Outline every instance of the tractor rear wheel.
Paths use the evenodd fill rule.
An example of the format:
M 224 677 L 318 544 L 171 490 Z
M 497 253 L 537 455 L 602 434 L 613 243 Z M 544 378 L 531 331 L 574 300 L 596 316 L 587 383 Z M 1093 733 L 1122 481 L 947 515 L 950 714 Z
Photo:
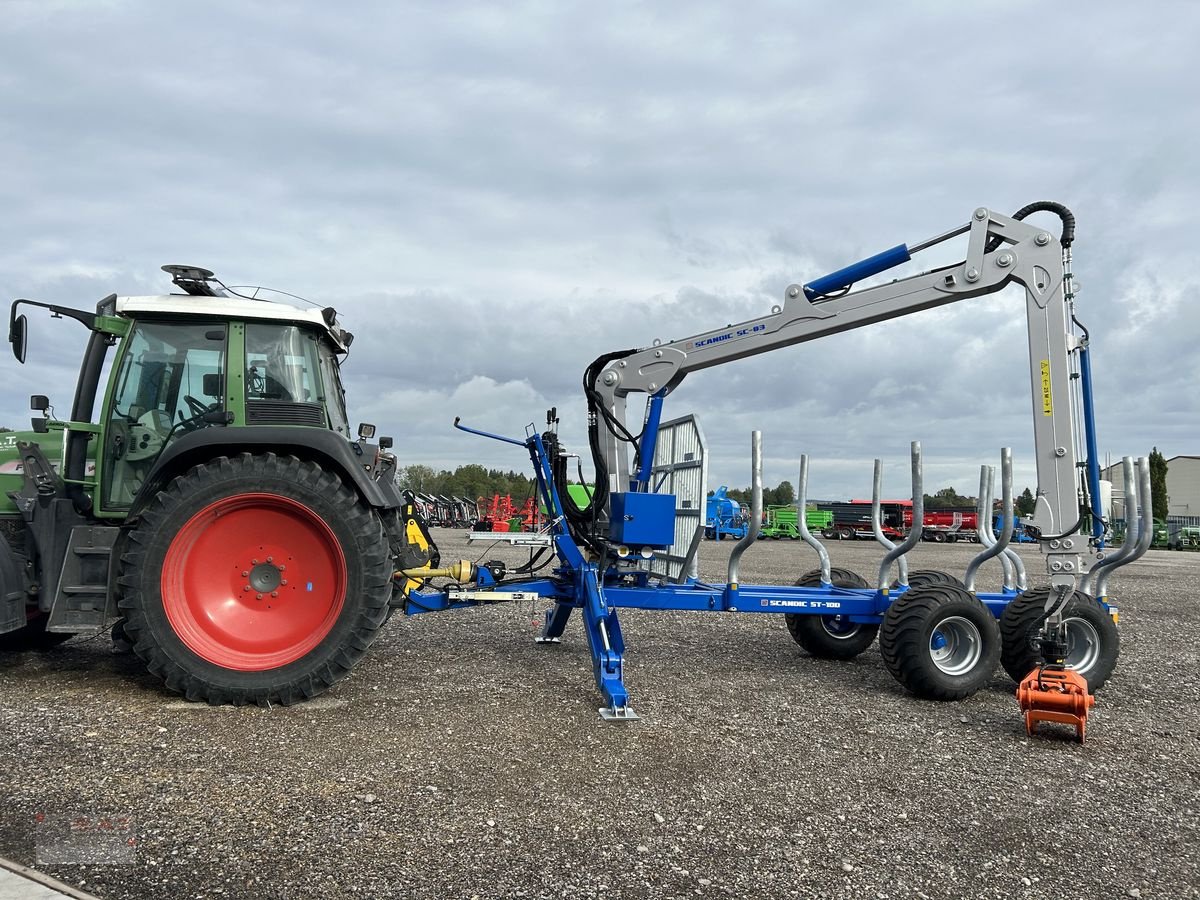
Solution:
M 907 591 L 891 604 L 885 613 L 879 637 L 881 654 L 889 671 L 906 688 L 918 697 L 935 700 L 958 700 L 974 694 L 989 681 L 1000 654 L 1000 634 L 995 618 L 984 604 L 964 588 L 949 584 L 933 584 Z
M 794 641 L 814 657 L 826 659 L 848 660 L 858 656 L 872 644 L 879 629 L 878 625 L 852 622 L 840 615 L 825 616 L 812 614 L 785 614 L 785 621 Z M 867 581 L 851 570 L 833 567 L 830 571 L 831 584 L 838 587 L 867 588 Z M 816 587 L 821 585 L 821 569 L 816 569 L 806 573 L 795 582 L 796 586 Z
M 393 580 L 388 537 L 379 518 L 337 474 L 292 456 L 244 453 L 232 458 L 220 457 L 178 476 L 143 509 L 122 559 L 120 607 L 134 652 L 174 691 L 211 704 L 287 704 L 317 695 L 348 673 L 373 640 L 388 612 Z
M 1067 642 L 1066 666 L 1086 678 L 1089 691 L 1093 693 L 1105 684 L 1114 671 L 1119 655 L 1119 632 L 1111 616 L 1096 599 L 1080 591 L 1075 591 L 1063 611 Z M 1008 603 L 999 619 L 1002 642 L 1001 664 L 1010 677 L 1019 684 L 1040 662 L 1038 641 L 1045 617 L 1045 605 L 1049 597 L 1049 587 L 1043 586 L 1027 590 Z

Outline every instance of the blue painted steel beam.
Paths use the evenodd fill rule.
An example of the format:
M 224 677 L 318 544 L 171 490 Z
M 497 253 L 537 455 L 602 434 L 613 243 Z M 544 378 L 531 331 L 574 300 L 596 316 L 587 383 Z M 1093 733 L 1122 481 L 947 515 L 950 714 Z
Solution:
M 636 491 L 649 491 L 649 480 L 653 463 L 661 418 L 663 402 L 665 395 L 665 389 L 650 396 L 639 448 L 640 458 L 639 468 L 635 476 L 631 481 L 630 489 Z
M 1099 464 L 1093 400 L 1092 380 L 1089 348 L 1085 346 L 1080 349 L 1080 364 L 1081 390 L 1083 402 L 1083 419 L 1087 457 L 1086 468 L 1092 513 L 1092 535 L 1097 538 L 1103 538 L 1104 528 L 1100 493 Z

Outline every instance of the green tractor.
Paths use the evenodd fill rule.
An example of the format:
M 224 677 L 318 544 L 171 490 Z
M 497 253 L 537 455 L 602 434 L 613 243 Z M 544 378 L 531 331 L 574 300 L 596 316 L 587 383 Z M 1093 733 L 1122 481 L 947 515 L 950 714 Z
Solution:
M 438 562 L 418 516 L 396 489 L 390 438 L 371 445 L 375 427 L 364 424 L 352 435 L 338 369 L 354 337 L 340 326 L 334 309 L 307 309 L 235 295 L 203 268 L 163 266 L 183 293 L 148 297 L 105 297 L 93 312 L 22 299 L 12 303 L 9 338 L 18 362 L 26 361 L 27 321 L 21 306 L 46 309 L 56 319 L 73 319 L 90 332 L 68 420 L 53 419 L 47 396 L 34 395 L 32 431 L 2 435 L 0 458 L 0 649 L 38 649 L 80 633 L 112 628 L 114 640 L 130 647 L 170 689 L 208 703 L 290 703 L 317 694 L 345 675 L 364 652 L 393 607 L 395 568 Z

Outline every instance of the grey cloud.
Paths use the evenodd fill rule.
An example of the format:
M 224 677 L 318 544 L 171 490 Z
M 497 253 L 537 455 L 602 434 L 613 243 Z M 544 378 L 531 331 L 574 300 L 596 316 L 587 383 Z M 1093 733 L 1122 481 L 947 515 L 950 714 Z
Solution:
M 406 462 L 524 465 L 520 453 L 453 433 L 455 413 L 509 434 L 558 405 L 568 439 L 582 448 L 581 370 L 599 352 L 692 333 L 765 313 L 787 287 L 902 241 L 915 241 L 959 224 L 980 203 L 1008 211 L 1037 198 L 1063 199 L 1079 213 L 1080 313 L 1093 332 L 1102 445 L 1113 452 L 1197 452 L 1200 399 L 1187 382 L 1196 370 L 1200 280 L 1189 267 L 1200 189 L 1189 151 L 1197 141 L 1189 62 L 1200 11 L 1173 6 L 1169 26 L 1126 4 L 1050 5 L 1027 2 L 977 10 L 936 3 L 873 12 L 815 13 L 786 3 L 692 4 L 682 11 L 625 4 L 488 6 L 360 4 L 351 12 L 325 4 L 211 3 L 194 7 L 128 1 L 100 4 L 9 3 L 0 30 L 0 107 L 7 130 L 0 136 L 0 293 L 90 305 L 106 293 L 157 293 L 161 262 L 203 263 L 231 282 L 269 284 L 339 308 L 359 337 L 346 372 L 354 413 L 394 433 Z M 1030 403 L 1019 297 L 1006 294 L 696 374 L 670 401 L 671 411 L 699 410 L 713 445 L 713 479 L 744 484 L 749 429 L 768 431 L 768 480 L 790 477 L 800 451 L 827 458 L 825 493 L 862 495 L 876 451 L 889 457 L 903 484 L 908 440 L 922 439 L 930 472 L 972 492 L 976 465 L 1006 444 L 1028 459 Z M 29 367 L 10 366 L 0 423 L 25 419 L 25 392 L 51 390 L 63 410 L 81 339 L 66 324 L 37 321 Z

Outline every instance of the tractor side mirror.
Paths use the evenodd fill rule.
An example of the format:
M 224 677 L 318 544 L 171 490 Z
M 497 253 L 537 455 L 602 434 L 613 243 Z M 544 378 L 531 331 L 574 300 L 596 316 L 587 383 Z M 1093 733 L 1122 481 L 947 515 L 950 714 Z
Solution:
M 27 317 L 23 314 L 11 320 L 9 340 L 12 346 L 14 357 L 22 364 L 26 361 L 27 343 Z
M 46 413 L 50 406 L 49 398 L 45 395 L 31 395 L 30 402 L 30 409 L 42 413 Z
M 394 444 L 393 438 L 389 436 L 383 436 L 378 440 L 378 445 L 381 450 L 386 450 L 391 448 Z
M 222 376 L 218 373 L 205 373 L 202 378 L 202 391 L 206 396 L 213 397 L 219 397 L 222 392 Z
M 360 440 L 368 440 L 374 437 L 376 432 L 376 428 L 373 424 L 365 423 L 360 423 L 358 427 L 358 436 Z

